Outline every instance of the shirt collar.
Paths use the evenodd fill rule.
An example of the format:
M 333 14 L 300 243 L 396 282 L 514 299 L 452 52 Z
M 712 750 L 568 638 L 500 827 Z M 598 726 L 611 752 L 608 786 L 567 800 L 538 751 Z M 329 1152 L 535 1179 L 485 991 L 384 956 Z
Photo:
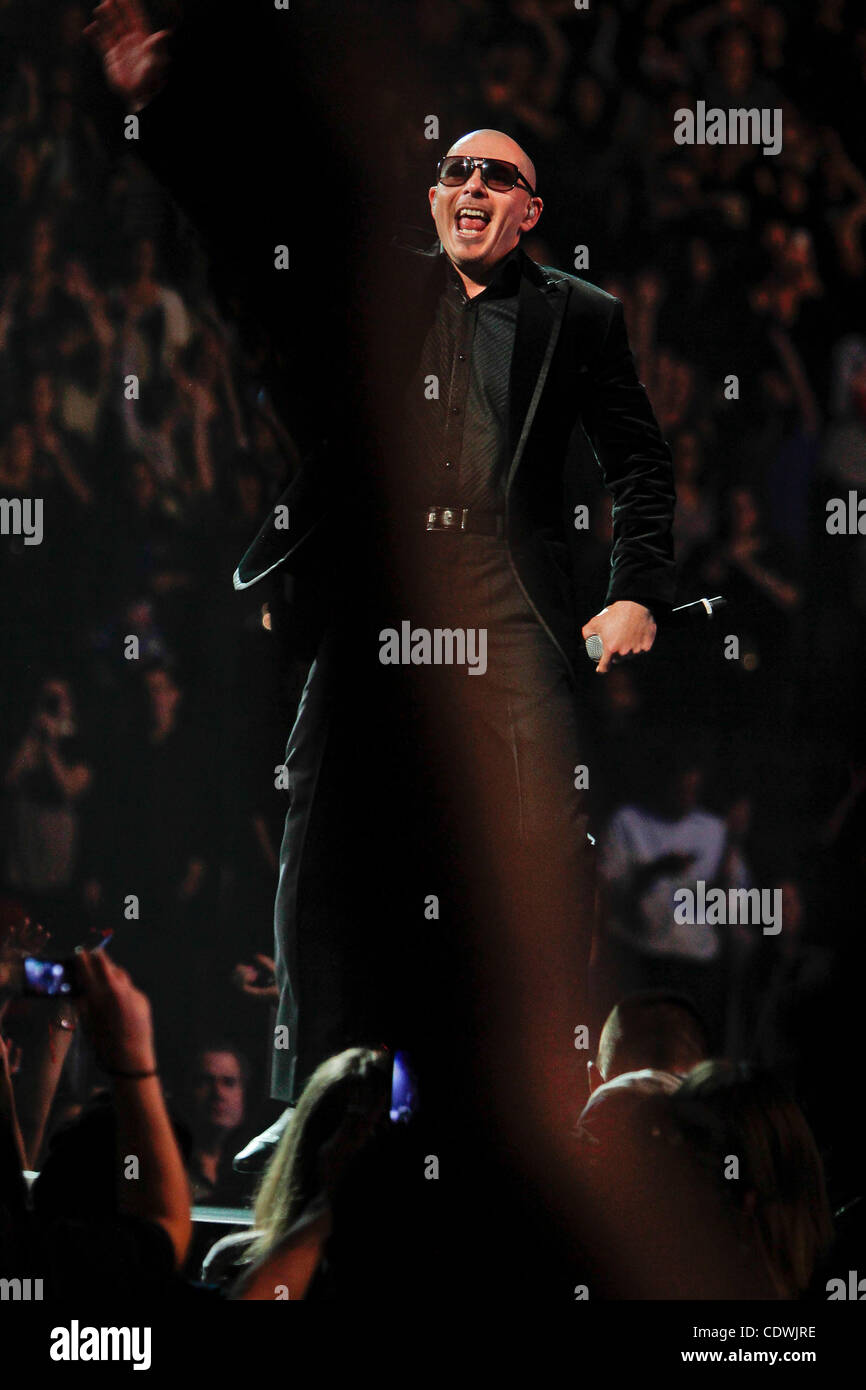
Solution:
M 481 293 L 470 300 L 471 304 L 486 299 L 509 297 L 517 292 L 520 274 L 520 248 L 518 243 L 496 266 L 489 282 Z M 468 301 L 462 281 L 454 265 L 444 251 L 440 244 L 440 252 L 445 262 L 445 283 L 448 294 L 457 296 L 460 303 Z

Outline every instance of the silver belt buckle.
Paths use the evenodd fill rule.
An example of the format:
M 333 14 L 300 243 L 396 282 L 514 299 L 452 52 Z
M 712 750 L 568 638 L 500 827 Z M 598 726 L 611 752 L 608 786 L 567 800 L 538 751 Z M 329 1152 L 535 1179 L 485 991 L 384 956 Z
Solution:
M 451 507 L 432 507 L 427 510 L 426 531 L 450 530 L 459 529 L 465 532 L 469 508 L 458 509 Z

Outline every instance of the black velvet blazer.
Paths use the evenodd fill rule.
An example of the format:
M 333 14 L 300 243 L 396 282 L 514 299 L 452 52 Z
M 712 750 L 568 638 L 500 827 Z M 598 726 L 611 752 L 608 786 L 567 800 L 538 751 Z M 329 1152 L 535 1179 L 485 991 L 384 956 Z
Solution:
M 670 451 L 661 435 L 644 387 L 639 382 L 628 343 L 621 302 L 569 273 L 537 265 L 521 251 L 518 317 L 511 373 L 509 423 L 511 460 L 506 483 L 507 540 L 514 569 L 540 621 L 572 664 L 580 627 L 601 605 L 623 599 L 640 602 L 661 616 L 673 601 L 675 582 L 671 529 L 675 498 Z M 325 446 L 314 453 L 276 504 L 290 509 L 290 530 L 279 530 L 271 513 L 234 572 L 235 588 L 245 588 L 279 568 L 306 564 L 308 548 L 334 543 L 334 532 L 327 522 L 329 508 L 344 493 L 335 480 L 340 472 Z M 390 272 L 395 290 L 381 314 L 385 348 L 379 359 L 390 399 L 398 402 L 420 352 L 441 281 L 443 258 L 438 242 L 422 249 L 402 239 L 391 247 Z M 574 550 L 589 533 L 574 527 L 574 504 L 586 497 L 579 487 L 580 459 L 596 462 L 613 500 L 613 542 L 607 595 L 576 593 Z

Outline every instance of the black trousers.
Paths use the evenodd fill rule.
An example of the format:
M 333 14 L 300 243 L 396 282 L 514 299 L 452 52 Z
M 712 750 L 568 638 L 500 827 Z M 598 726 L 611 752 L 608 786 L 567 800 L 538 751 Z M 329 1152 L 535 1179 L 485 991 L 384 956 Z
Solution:
M 431 1058 L 451 1054 L 453 1066 L 482 1023 L 477 995 L 484 993 L 484 954 L 497 951 L 496 922 L 478 919 L 495 912 L 500 873 L 520 875 L 516 888 L 542 923 L 541 904 L 553 884 L 569 884 L 556 909 L 573 917 L 575 991 L 585 984 L 595 887 L 585 794 L 574 786 L 583 743 L 568 666 L 521 592 L 502 539 L 433 533 L 424 536 L 423 583 L 403 610 L 381 615 L 363 631 L 345 625 L 329 632 L 310 671 L 286 750 L 290 801 L 282 845 L 275 917 L 277 975 L 280 993 L 272 1072 L 273 1096 L 292 1102 L 317 1064 L 350 1044 L 403 1045 Z M 379 660 L 383 627 L 398 629 L 405 618 L 416 628 L 474 629 L 486 644 L 486 670 L 471 675 L 467 665 L 386 666 Z M 576 996 L 575 1024 L 584 1018 Z

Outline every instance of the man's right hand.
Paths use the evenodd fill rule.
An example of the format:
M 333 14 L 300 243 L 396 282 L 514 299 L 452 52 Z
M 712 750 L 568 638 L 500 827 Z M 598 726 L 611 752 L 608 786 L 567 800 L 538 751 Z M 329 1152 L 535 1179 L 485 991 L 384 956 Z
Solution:
M 108 85 L 131 111 L 138 111 L 157 94 L 163 85 L 170 60 L 165 46 L 173 31 L 165 29 L 150 33 L 147 15 L 138 0 L 103 0 L 94 11 L 93 20 L 83 32 L 95 45 L 100 55 Z

